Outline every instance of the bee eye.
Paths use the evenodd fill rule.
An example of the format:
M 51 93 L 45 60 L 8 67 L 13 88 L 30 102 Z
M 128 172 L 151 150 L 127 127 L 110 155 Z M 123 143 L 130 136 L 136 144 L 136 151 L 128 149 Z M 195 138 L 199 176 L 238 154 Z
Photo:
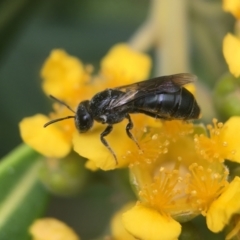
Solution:
M 81 133 L 84 132 L 88 131 L 93 125 L 93 118 L 90 113 L 88 109 L 88 105 L 89 101 L 83 101 L 85 102 L 81 102 L 79 105 L 76 113 L 75 122 L 76 127 Z
M 85 132 L 91 128 L 92 126 L 93 121 L 90 115 L 88 114 L 85 115 L 80 117 L 79 120 L 79 128 L 80 132 Z

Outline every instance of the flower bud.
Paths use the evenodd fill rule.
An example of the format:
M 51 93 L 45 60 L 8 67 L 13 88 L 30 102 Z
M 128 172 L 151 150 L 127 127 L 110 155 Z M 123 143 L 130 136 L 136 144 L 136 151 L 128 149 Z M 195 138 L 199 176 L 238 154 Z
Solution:
M 79 156 L 74 153 L 72 153 L 64 158 L 60 159 L 53 158 L 49 158 L 45 161 L 43 165 L 40 173 L 40 177 L 44 185 L 54 194 L 64 196 L 68 196 L 76 194 L 82 189 L 86 180 L 87 175 L 87 171 L 84 165 L 84 161 Z

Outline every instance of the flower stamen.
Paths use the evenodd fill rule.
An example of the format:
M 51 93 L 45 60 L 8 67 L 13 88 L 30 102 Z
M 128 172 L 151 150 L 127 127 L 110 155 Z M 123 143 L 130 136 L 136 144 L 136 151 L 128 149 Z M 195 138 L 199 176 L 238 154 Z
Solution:
M 126 155 L 123 156 L 124 159 L 128 159 L 130 163 L 130 168 L 132 164 L 134 164 L 145 163 L 149 165 L 149 164 L 154 163 L 160 154 L 168 152 L 167 147 L 168 143 L 166 142 L 165 142 L 161 144 L 161 139 L 160 141 L 159 136 L 157 133 L 153 133 L 149 131 L 144 128 L 143 130 L 136 135 L 137 142 L 139 143 L 141 149 L 132 149 L 127 151 Z
M 231 155 L 232 155 L 232 151 L 229 151 L 228 146 L 228 142 L 223 139 L 223 126 L 224 126 L 222 122 L 218 122 L 217 119 L 213 119 L 213 125 L 207 125 L 207 128 L 209 132 L 209 137 L 203 134 L 197 135 L 195 135 L 194 142 L 195 142 L 195 146 L 197 151 L 201 156 L 203 158 L 210 162 L 217 161 L 222 162 L 226 159 Z
M 164 215 L 168 215 L 175 206 L 176 202 L 175 201 L 176 196 L 179 192 L 179 191 L 176 187 L 178 183 L 182 182 L 182 178 L 180 177 L 179 176 L 179 171 L 175 169 L 171 171 L 167 170 L 163 167 L 162 166 L 159 170 L 158 174 L 154 179 L 152 183 L 144 186 L 139 193 L 139 196 L 142 202 L 148 206 L 158 210 L 159 212 L 160 213 Z
M 193 125 L 194 124 L 179 120 L 174 120 L 172 121 L 163 121 L 163 128 L 162 126 L 163 131 L 162 134 L 165 138 L 170 140 L 174 142 L 180 137 L 182 137 L 193 133 Z
M 226 179 L 228 172 L 226 169 L 223 174 L 214 171 L 213 169 L 209 168 L 205 169 L 204 167 L 197 164 L 198 163 L 193 163 L 193 164 L 189 166 L 190 174 L 188 174 L 188 183 L 187 194 L 189 194 L 189 197 L 191 201 L 200 212 L 204 215 L 205 215 L 212 201 L 219 197 L 227 185 L 228 183 Z

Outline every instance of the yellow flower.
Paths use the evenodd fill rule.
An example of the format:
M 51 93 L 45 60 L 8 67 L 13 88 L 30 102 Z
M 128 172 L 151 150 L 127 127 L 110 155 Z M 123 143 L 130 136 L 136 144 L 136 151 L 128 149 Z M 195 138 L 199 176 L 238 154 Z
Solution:
M 75 133 L 73 137 L 73 145 L 76 152 L 88 159 L 91 163 L 87 162 L 86 166 L 94 170 L 99 167 L 104 170 L 108 170 L 125 166 L 129 163 L 122 157 L 126 150 L 130 148 L 137 148 L 136 144 L 126 135 L 126 130 L 127 120 L 126 120 L 118 124 L 114 125 L 113 130 L 106 138 L 111 148 L 117 156 L 118 165 L 117 166 L 113 156 L 100 140 L 100 134 L 105 130 L 106 126 L 98 123 L 94 123 L 95 125 L 93 129 L 87 133 L 83 134 Z M 146 55 L 133 50 L 124 44 L 120 44 L 113 47 L 101 62 L 101 75 L 105 81 L 106 87 L 115 87 L 121 85 L 129 84 L 137 81 L 144 80 L 148 77 L 151 65 L 150 58 Z M 140 116 L 134 116 L 132 118 L 135 125 L 135 122 L 146 122 L 146 117 Z M 152 118 L 148 118 L 147 122 L 150 124 L 154 124 Z M 134 125 L 134 130 L 138 127 Z M 122 144 L 118 144 L 120 140 Z
M 240 1 L 238 0 L 223 0 L 223 9 L 227 12 L 229 12 L 233 14 L 238 21 L 236 23 L 235 36 L 229 33 L 224 37 L 223 44 L 223 53 L 227 63 L 230 71 L 235 77 L 239 77 L 240 75 L 240 63 L 239 65 L 240 59 L 240 48 L 239 29 L 240 9 Z
M 100 135 L 106 127 L 98 123 L 95 123 L 94 129 L 86 133 L 82 134 L 75 133 L 73 137 L 73 141 L 74 151 L 78 153 L 82 156 L 86 158 L 91 162 L 93 166 L 95 166 L 104 170 L 108 170 L 113 169 L 117 167 L 122 167 L 128 164 L 124 160 L 119 158 L 130 146 L 138 148 L 134 146 L 134 142 L 126 136 L 125 128 L 127 123 L 124 121 L 115 125 L 112 132 L 106 138 L 111 148 L 114 152 L 116 154 L 118 163 L 117 166 L 113 156 L 110 152 L 102 143 L 100 139 Z M 121 146 L 119 143 L 120 140 Z
M 211 205 L 207 214 L 207 224 L 209 229 L 214 232 L 218 232 L 222 230 L 225 226 L 227 224 L 228 224 L 232 216 L 237 213 L 240 213 L 240 179 L 239 177 L 235 177 L 235 178 L 229 185 L 222 195 Z
M 43 66 L 41 74 L 43 78 L 43 88 L 46 94 L 51 95 L 67 102 L 73 109 L 78 105 L 80 96 L 84 98 L 90 96 L 90 89 L 86 87 L 87 83 L 86 82 L 89 77 L 80 61 L 76 58 L 70 56 L 62 50 L 53 50 Z M 44 129 L 43 125 L 51 119 L 64 117 L 69 115 L 69 110 L 65 107 L 58 103 L 54 103 L 53 107 L 55 111 L 51 113 L 48 117 L 41 114 L 26 118 L 21 121 L 19 125 L 22 138 L 31 147 L 45 156 L 50 157 L 57 157 L 55 158 L 65 157 L 70 151 L 72 147 L 72 135 L 76 130 L 73 121 L 63 121 L 52 125 Z
M 31 147 L 40 153 L 48 157 L 55 157 L 60 158 L 66 156 L 70 152 L 71 148 L 69 143 L 62 131 L 55 125 L 53 125 L 46 129 L 43 129 L 43 125 L 50 120 L 50 119 L 45 116 L 41 114 L 36 115 L 29 118 L 25 118 L 19 123 L 20 129 L 25 129 L 21 131 L 21 137 L 26 143 L 30 143 Z M 39 145 L 39 142 L 44 143 Z M 56 149 L 56 143 L 58 147 Z
M 39 219 L 34 222 L 30 228 L 29 231 L 33 238 L 33 240 L 80 240 L 80 239 L 74 231 L 68 226 L 62 222 L 56 219 L 52 218 L 42 218 L 44 219 Z
M 223 7 L 224 11 L 232 13 L 235 18 L 240 19 L 240 1 L 238 0 L 223 0 Z
M 159 214 L 156 210 L 142 206 L 141 204 L 138 204 L 129 211 L 123 214 L 123 221 L 126 228 L 130 233 L 138 239 L 155 240 L 177 240 L 181 232 L 181 225 L 176 221 L 171 218 L 165 217 Z
M 41 76 L 43 80 L 42 86 L 44 91 L 47 95 L 52 95 L 62 100 L 65 100 L 72 101 L 67 103 L 70 104 L 75 98 L 79 99 L 78 94 L 83 94 L 84 92 L 82 88 L 85 88 L 85 86 L 89 81 L 90 76 L 89 75 L 81 61 L 75 57 L 69 55 L 63 50 L 53 50 L 48 58 L 44 64 L 41 72 Z
M 127 152 L 125 158 L 131 161 L 130 169 L 131 177 L 131 182 L 138 197 L 137 205 L 123 214 L 123 222 L 125 227 L 131 234 L 140 239 L 177 239 L 181 232 L 181 227 L 179 223 L 188 221 L 200 214 L 207 217 L 207 222 L 213 214 L 217 214 L 213 207 L 221 197 L 229 194 L 229 186 L 235 183 L 227 183 L 229 172 L 222 161 L 217 161 L 213 153 L 206 157 L 200 151 L 218 151 L 221 153 L 223 146 L 209 145 L 200 143 L 204 140 L 198 137 L 198 143 L 203 149 L 196 148 L 196 136 L 203 136 L 205 132 L 205 128 L 200 125 L 195 125 L 180 121 L 174 120 L 170 121 L 162 122 L 161 127 L 156 128 L 150 127 L 143 129 L 141 135 L 138 139 L 140 146 L 144 146 L 142 152 L 135 150 Z M 240 150 L 240 146 L 234 145 L 235 139 L 230 143 L 230 135 L 234 139 L 232 129 L 236 127 L 240 119 L 233 118 L 223 125 L 214 120 L 214 126 L 210 129 L 217 135 L 221 135 L 221 140 L 229 142 L 229 149 L 235 148 L 236 152 Z M 238 208 L 234 207 L 229 210 L 229 216 L 223 224 L 225 226 L 228 222 L 232 214 L 238 212 Z M 234 187 L 231 194 L 237 196 L 240 194 L 240 188 Z M 215 217 L 213 221 L 216 225 L 220 224 L 221 218 Z M 221 128 L 222 134 L 218 133 L 219 128 Z M 237 197 L 236 205 L 240 203 Z
M 140 151 L 135 142 L 128 137 L 126 131 L 127 119 L 122 122 L 114 125 L 113 130 L 106 138 L 110 146 L 116 155 L 117 157 L 118 164 L 117 166 L 112 154 L 107 149 L 100 140 L 100 135 L 106 127 L 99 123 L 95 123 L 95 127 L 90 131 L 84 134 L 75 133 L 73 140 L 74 150 L 82 156 L 88 159 L 92 164 L 94 170 L 94 166 L 95 166 L 104 170 L 109 170 L 113 169 L 117 167 L 121 167 L 128 166 L 130 163 L 129 159 L 125 156 L 127 151 L 130 149 L 133 149 L 137 151 Z M 131 117 L 134 124 L 134 127 L 132 131 L 133 136 L 137 137 L 139 128 L 144 128 L 144 126 L 153 125 L 159 125 L 155 119 L 149 118 L 143 115 L 134 115 Z M 92 150 L 94 145 L 94 151 Z
M 235 77 L 239 77 L 240 75 L 240 39 L 233 35 L 229 33 L 224 37 L 223 44 L 223 53 L 226 61 L 228 65 L 230 71 Z
M 135 240 L 135 239 L 132 235 L 128 233 L 124 227 L 122 218 L 122 214 L 125 212 L 134 205 L 133 203 L 129 203 L 125 205 L 120 209 L 120 210 L 115 213 L 111 221 L 111 234 L 114 240 Z
M 101 72 L 104 77 L 109 81 L 110 86 L 116 86 L 115 84 L 121 85 L 125 85 L 142 80 L 146 80 L 149 75 L 149 70 L 151 66 L 151 61 L 149 57 L 130 48 L 125 44 L 119 44 L 114 46 L 102 60 L 101 63 Z M 113 84 L 115 85 L 110 85 Z
M 218 161 L 222 162 L 226 159 L 236 162 L 240 162 L 240 150 L 239 145 L 240 139 L 240 135 L 235 133 L 240 132 L 240 117 L 232 117 L 224 124 L 218 123 L 216 119 L 213 120 L 213 126 L 208 124 L 208 128 L 210 136 L 209 137 L 204 134 L 196 135 L 195 138 L 196 148 L 200 155 L 204 158 L 209 161 Z
M 67 104 L 71 109 L 75 110 L 81 101 L 91 99 L 97 93 L 104 90 L 109 87 L 127 84 L 146 79 L 149 73 L 151 63 L 150 58 L 146 55 L 135 51 L 125 44 L 120 44 L 113 47 L 103 59 L 101 63 L 100 74 L 91 76 L 91 67 L 83 65 L 82 62 L 75 57 L 68 55 L 64 50 L 53 50 L 44 64 L 41 73 L 43 80 L 43 90 L 48 95 L 52 95 Z M 53 111 L 48 117 L 40 114 L 27 118 L 23 119 L 19 125 L 22 138 L 29 145 L 37 151 L 46 156 L 58 158 L 65 157 L 71 150 L 73 145 L 76 152 L 90 160 L 86 165 L 92 169 L 101 168 L 106 170 L 127 165 L 123 159 L 118 166 L 108 149 L 100 142 L 100 135 L 107 126 L 97 123 L 88 133 L 80 135 L 76 129 L 73 119 L 61 121 L 50 125 L 44 130 L 43 125 L 50 120 L 62 118 L 73 115 L 68 108 L 59 102 L 54 102 L 53 107 Z M 128 122 L 124 122 L 116 126 L 113 132 L 106 138 L 118 157 L 124 151 L 129 143 L 137 145 L 126 136 L 125 127 Z M 120 148 L 119 139 L 123 140 L 125 136 L 126 141 L 122 142 Z

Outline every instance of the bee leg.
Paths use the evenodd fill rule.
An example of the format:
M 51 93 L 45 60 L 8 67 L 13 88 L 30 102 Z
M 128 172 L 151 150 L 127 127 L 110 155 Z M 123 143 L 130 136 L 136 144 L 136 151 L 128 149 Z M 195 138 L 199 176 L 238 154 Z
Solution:
M 141 150 L 141 149 L 137 141 L 130 131 L 133 127 L 133 123 L 131 119 L 129 114 L 127 114 L 126 117 L 128 120 L 129 121 L 126 127 L 126 132 L 129 138 L 130 138 L 136 143 L 137 147 Z
M 112 125 L 108 125 L 106 129 L 101 133 L 100 138 L 100 139 L 104 146 L 106 146 L 113 156 L 115 160 L 117 166 L 118 163 L 117 158 L 114 152 L 111 148 L 108 143 L 104 137 L 106 136 L 112 131 L 113 127 Z

